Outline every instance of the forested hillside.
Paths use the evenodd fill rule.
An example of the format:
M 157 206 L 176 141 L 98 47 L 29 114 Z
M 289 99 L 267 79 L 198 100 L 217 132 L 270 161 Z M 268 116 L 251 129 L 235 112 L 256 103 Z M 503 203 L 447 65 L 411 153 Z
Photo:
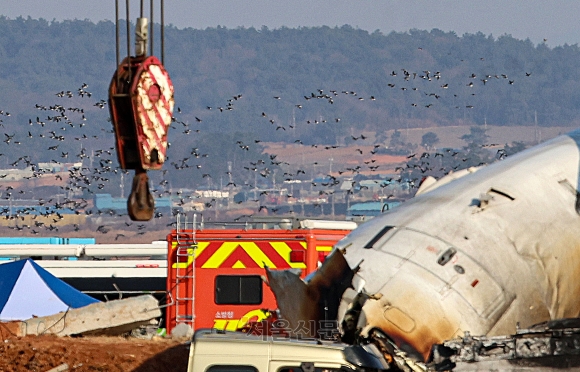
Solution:
M 377 32 L 371 33 L 348 26 L 291 29 L 211 28 L 203 30 L 183 29 L 168 26 L 166 30 L 165 65 L 175 85 L 176 122 L 170 133 L 170 159 L 174 168 L 196 168 L 188 157 L 206 161 L 204 171 L 223 172 L 227 163 L 260 158 L 261 141 L 337 145 L 363 133 L 375 132 L 374 142 L 389 142 L 381 133 L 388 129 L 458 125 L 520 125 L 559 126 L 574 125 L 580 117 L 580 50 L 576 44 L 550 48 L 506 35 L 497 37 L 480 34 L 458 35 L 437 30 L 384 34 Z M 109 148 L 113 143 L 106 102 L 108 85 L 115 69 L 115 27 L 113 22 L 64 21 L 58 22 L 20 18 L 13 20 L 0 16 L 0 108 L 6 137 L 12 141 L 11 154 L 30 157 L 31 162 L 71 159 L 76 155 Z M 61 139 L 53 153 L 43 143 L 43 138 Z M 27 148 L 14 146 L 14 142 L 30 136 Z M 13 164 L 14 159 L 5 160 L 0 157 L 0 167 Z M 66 128 L 67 140 L 55 130 Z M 39 135 L 30 128 L 45 132 Z M 122 54 L 126 53 L 123 38 Z

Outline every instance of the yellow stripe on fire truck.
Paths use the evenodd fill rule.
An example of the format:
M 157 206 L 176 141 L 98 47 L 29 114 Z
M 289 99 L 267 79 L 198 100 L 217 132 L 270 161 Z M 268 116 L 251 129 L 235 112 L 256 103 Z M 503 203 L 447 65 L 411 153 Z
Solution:
M 214 268 L 219 268 L 226 259 L 240 246 L 258 266 L 262 268 L 266 266 L 270 268 L 276 268 L 276 266 L 264 252 L 253 242 L 238 242 L 235 241 L 231 242 L 224 242 L 206 262 L 202 264 L 201 268 L 211 269 Z M 237 265 L 237 268 L 245 268 L 242 262 L 241 265 Z
M 229 242 L 223 242 L 209 258 L 202 264 L 201 268 L 208 269 L 219 268 L 228 257 L 240 246 L 254 262 L 261 268 L 267 267 L 272 268 L 277 268 L 277 266 L 260 247 L 253 242 L 247 242 L 231 241 Z M 267 242 L 291 268 L 300 269 L 306 269 L 305 262 L 290 262 L 289 259 L 292 248 L 285 242 L 277 241 Z M 187 261 L 174 263 L 171 268 L 178 269 L 184 269 L 190 266 L 210 244 L 210 242 L 199 242 L 195 245 L 187 249 Z M 315 250 L 319 251 L 330 252 L 333 246 L 317 246 Z M 237 261 L 231 268 L 246 268 L 243 262 Z M 303 249 L 306 249 L 306 242 L 299 242 Z M 173 241 L 172 249 L 177 248 L 177 243 Z
M 258 323 L 266 319 L 270 316 L 270 312 L 260 309 L 256 309 L 248 312 L 243 316 L 239 319 L 214 319 L 214 324 L 213 328 L 220 330 L 235 331 L 241 329 L 247 325 L 250 321 Z
M 287 261 L 291 268 L 301 269 L 305 269 L 306 267 L 305 263 L 301 262 L 289 262 L 290 253 L 292 249 L 284 242 L 270 242 L 270 244 L 277 252 L 277 253 Z M 299 242 L 303 249 L 306 249 L 306 242 Z
M 210 243 L 208 242 L 200 242 L 196 245 L 193 245 L 187 249 L 187 262 L 177 262 L 172 265 L 172 268 L 177 269 L 185 269 L 191 265 L 194 261 L 196 257 L 200 255 Z M 177 242 L 172 242 L 172 251 L 177 248 Z

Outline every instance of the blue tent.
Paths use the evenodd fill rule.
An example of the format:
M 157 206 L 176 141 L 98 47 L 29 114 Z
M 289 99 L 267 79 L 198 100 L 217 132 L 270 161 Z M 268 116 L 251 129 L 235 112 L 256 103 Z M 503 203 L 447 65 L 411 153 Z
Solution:
M 99 301 L 77 290 L 54 276 L 30 259 L 26 259 L 0 265 L 0 321 L 29 319 L 35 316 L 49 316 L 73 308 L 79 308 Z

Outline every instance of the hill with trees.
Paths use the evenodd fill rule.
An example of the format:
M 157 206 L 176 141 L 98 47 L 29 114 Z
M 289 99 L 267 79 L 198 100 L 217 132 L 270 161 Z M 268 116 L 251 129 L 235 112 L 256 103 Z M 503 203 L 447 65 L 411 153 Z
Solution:
M 383 145 L 398 143 L 403 150 L 407 144 L 400 138 L 387 138 L 383 134 L 388 130 L 450 126 L 510 125 L 557 126 L 575 126 L 580 116 L 580 50 L 577 45 L 566 45 L 553 48 L 504 35 L 497 37 L 480 33 L 459 35 L 452 32 L 412 30 L 404 33 L 371 33 L 347 25 L 333 28 L 327 27 L 267 29 L 214 27 L 203 30 L 166 27 L 166 67 L 174 83 L 176 104 L 175 121 L 170 132 L 169 169 L 188 173 L 187 181 L 172 171 L 168 176 L 174 187 L 208 183 L 207 175 L 214 175 L 213 183 L 231 167 L 238 180 L 251 183 L 255 172 L 271 172 L 277 165 L 263 151 L 262 142 L 300 143 L 304 145 L 345 145 L 365 132 L 375 134 L 368 141 Z M 106 101 L 108 85 L 115 69 L 115 25 L 109 21 L 95 23 L 79 20 L 59 22 L 32 19 L 0 17 L 0 106 L 5 133 L 0 144 L 0 153 L 11 154 L 0 158 L 0 167 L 55 161 L 78 161 L 92 157 L 92 167 L 112 172 L 116 163 Z M 429 134 L 420 145 L 436 148 L 437 137 Z

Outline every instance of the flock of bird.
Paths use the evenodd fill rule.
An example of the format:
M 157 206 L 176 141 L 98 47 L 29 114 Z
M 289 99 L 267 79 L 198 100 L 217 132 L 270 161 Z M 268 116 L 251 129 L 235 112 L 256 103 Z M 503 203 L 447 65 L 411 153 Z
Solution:
M 94 100 L 88 84 L 83 83 L 77 90 L 62 90 L 54 94 L 58 104 L 35 104 L 38 115 L 28 120 L 29 130 L 25 131 L 26 135 L 17 135 L 14 126 L 20 125 L 8 111 L 0 110 L 0 124 L 6 131 L 0 149 L 0 157 L 8 167 L 21 169 L 26 166 L 31 172 L 25 179 L 45 178 L 49 172 L 41 163 L 40 157 L 47 156 L 46 163 L 82 163 L 81 167 L 70 167 L 66 180 L 59 174 L 55 175 L 55 181 L 61 181 L 64 200 L 37 200 L 38 206 L 30 209 L 22 208 L 15 212 L 6 205 L 16 198 L 34 197 L 33 190 L 14 190 L 13 183 L 6 180 L 6 186 L 0 185 L 0 200 L 6 200 L 0 210 L 2 216 L 23 220 L 25 215 L 38 213 L 38 208 L 44 208 L 40 214 L 52 216 L 52 223 L 38 222 L 31 226 L 15 225 L 17 230 L 29 229 L 32 234 L 39 234 L 39 229 L 58 230 L 58 223 L 64 218 L 59 209 L 68 208 L 79 214 L 104 214 L 100 211 L 88 209 L 88 200 L 77 196 L 97 193 L 107 187 L 113 177 L 117 180 L 119 174 L 128 175 L 127 171 L 120 169 L 117 164 L 112 125 L 90 117 L 109 117 L 98 112 L 108 108 L 106 99 Z M 286 132 L 286 143 L 302 147 L 303 152 L 333 150 L 352 151 L 352 159 L 360 160 L 359 164 L 353 166 L 336 164 L 334 170 L 322 175 L 323 182 L 311 181 L 309 186 L 317 189 L 320 195 L 331 195 L 338 191 L 341 180 L 362 174 L 388 176 L 391 181 L 403 180 L 402 174 L 417 170 L 422 174 L 435 170 L 427 158 L 450 158 L 455 162 L 444 167 L 439 159 L 437 173 L 442 174 L 459 168 L 468 159 L 457 151 L 426 152 L 416 158 L 409 156 L 406 164 L 392 169 L 377 161 L 376 156 L 383 144 L 371 142 L 368 134 L 350 134 L 351 143 L 358 142 L 360 146 L 328 144 L 305 146 L 296 135 L 296 122 L 280 120 L 277 113 L 256 112 L 256 120 L 264 120 L 270 130 Z M 169 148 L 167 162 L 157 183 L 163 191 L 157 191 L 155 197 L 170 196 L 176 199 L 178 205 L 183 205 L 195 197 L 168 190 L 168 173 L 192 168 L 199 171 L 201 178 L 210 181 L 224 176 L 229 180 L 224 188 L 257 188 L 256 176 L 269 180 L 279 171 L 285 181 L 313 178 L 313 171 L 323 166 L 315 161 L 297 165 L 279 160 L 275 154 L 240 165 L 248 174 L 243 180 L 233 180 L 231 170 L 225 171 L 223 175 L 204 173 L 204 162 L 218 161 L 196 147 L 192 147 L 187 157 L 174 160 Z M 502 81 L 511 86 L 517 80 L 504 74 L 468 74 L 462 82 L 447 81 L 439 71 L 433 72 L 426 70 L 415 72 L 405 69 L 391 71 L 388 88 L 415 95 L 410 106 L 430 108 L 438 102 L 451 98 L 458 99 L 461 92 L 465 93 L 479 85 L 488 87 L 493 81 Z M 205 106 L 204 112 L 184 114 L 180 107 L 176 107 L 170 130 L 183 135 L 194 135 L 204 130 L 209 123 L 219 123 L 210 114 L 232 112 L 244 99 L 242 94 L 234 94 L 223 105 Z M 360 94 L 353 90 L 318 89 L 304 94 L 301 102 L 286 101 L 282 95 L 269 98 L 291 106 L 296 110 L 308 110 L 308 105 L 315 101 L 336 105 L 344 102 L 343 98 L 374 104 L 382 100 L 378 95 Z M 319 116 L 305 120 L 303 124 L 314 125 L 329 123 L 346 128 L 348 124 L 341 117 L 324 118 Z M 27 146 L 28 142 L 30 154 L 8 159 L 14 146 Z M 264 141 L 257 137 L 252 144 L 239 140 L 233 146 L 243 152 Z M 261 198 L 256 198 L 256 213 L 271 207 L 261 204 Z M 70 146 L 62 146 L 78 140 L 78 151 L 71 153 Z M 216 206 L 216 198 L 204 202 L 206 209 Z M 108 234 L 109 228 L 101 225 L 96 232 Z M 10 174 L 9 169 L 4 175 L 0 169 L 0 182 Z M 420 98 L 434 100 L 420 105 Z M 413 184 L 418 184 L 418 179 L 405 179 Z M 531 72 L 525 72 L 522 77 L 531 77 Z M 506 154 L 498 152 L 498 158 L 503 158 Z M 465 104 L 465 108 L 473 108 L 472 104 Z M 159 211 L 154 217 L 161 218 Z

